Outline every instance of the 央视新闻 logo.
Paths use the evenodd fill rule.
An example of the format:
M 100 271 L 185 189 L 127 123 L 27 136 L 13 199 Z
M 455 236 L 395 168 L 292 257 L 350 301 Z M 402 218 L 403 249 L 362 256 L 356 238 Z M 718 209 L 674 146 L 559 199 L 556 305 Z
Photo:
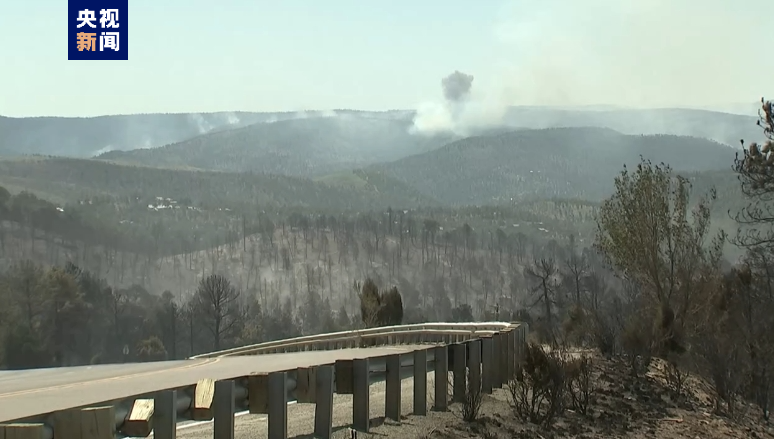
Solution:
M 128 60 L 128 0 L 68 0 L 68 60 Z

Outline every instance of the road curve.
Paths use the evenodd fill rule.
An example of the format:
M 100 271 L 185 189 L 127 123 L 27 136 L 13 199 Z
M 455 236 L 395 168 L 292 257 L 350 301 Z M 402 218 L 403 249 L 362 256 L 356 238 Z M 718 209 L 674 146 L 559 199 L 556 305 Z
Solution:
M 255 373 L 266 373 L 333 363 L 337 360 L 380 356 L 406 353 L 418 349 L 421 345 L 402 345 L 385 347 L 320 351 L 213 358 L 209 359 L 104 365 L 0 372 L 0 422 L 6 422 L 73 408 L 128 398 L 161 390 L 191 385 L 204 378 L 218 379 L 232 379 Z

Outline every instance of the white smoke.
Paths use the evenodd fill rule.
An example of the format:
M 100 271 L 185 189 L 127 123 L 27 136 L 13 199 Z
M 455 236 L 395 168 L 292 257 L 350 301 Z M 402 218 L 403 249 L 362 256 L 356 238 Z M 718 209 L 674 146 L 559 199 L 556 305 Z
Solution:
M 768 41 L 769 17 L 774 16 L 774 3 L 769 0 L 749 0 L 745 2 L 722 0 L 507 0 L 492 31 L 491 51 L 501 54 L 487 73 L 488 83 L 473 86 L 464 105 L 451 105 L 449 100 L 438 99 L 418 105 L 413 130 L 422 133 L 449 132 L 464 134 L 475 128 L 498 125 L 508 106 L 549 106 L 590 110 L 595 106 L 615 106 L 629 108 L 707 108 L 755 116 L 757 106 L 737 105 L 731 109 L 730 103 L 756 102 L 760 97 L 773 95 L 770 78 L 774 62 L 761 53 L 761 45 Z M 487 86 L 487 93 L 481 93 L 481 85 Z
M 237 124 L 241 122 L 240 118 L 234 113 L 233 112 L 226 115 L 228 125 L 233 125 Z
M 197 113 L 198 114 L 192 114 L 189 116 L 192 120 L 196 126 L 200 134 L 206 133 L 210 131 L 214 128 L 212 124 L 207 121 L 202 115 Z
M 110 144 L 107 145 L 95 151 L 92 155 L 94 157 L 104 154 L 111 151 L 115 150 L 114 146 Z
M 441 80 L 444 99 L 443 101 L 421 103 L 417 108 L 411 132 L 420 134 L 431 135 L 441 133 L 451 133 L 459 135 L 467 135 L 473 130 L 499 125 L 502 120 L 506 107 L 500 100 L 477 90 L 473 90 L 473 84 L 474 76 L 456 71 Z

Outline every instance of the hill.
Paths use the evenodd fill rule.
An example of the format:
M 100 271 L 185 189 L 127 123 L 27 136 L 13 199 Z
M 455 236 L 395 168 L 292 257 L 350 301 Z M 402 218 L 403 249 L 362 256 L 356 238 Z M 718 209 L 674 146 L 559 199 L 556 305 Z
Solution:
M 63 158 L 30 157 L 0 160 L 0 184 L 12 190 L 16 188 L 30 191 L 45 199 L 67 202 L 102 197 L 142 205 L 157 204 L 157 198 L 174 200 L 188 205 L 213 208 L 224 207 L 235 208 L 249 206 L 250 210 L 267 207 L 299 207 L 341 210 L 366 210 L 391 206 L 409 207 L 435 204 L 430 197 L 419 195 L 414 199 L 408 195 L 371 185 L 359 188 L 335 186 L 295 177 L 246 173 L 232 173 L 212 171 L 176 170 L 118 164 L 102 160 Z
M 114 151 L 103 154 L 98 158 L 109 160 L 160 167 L 181 167 L 238 172 L 253 172 L 312 177 L 365 166 L 375 163 L 395 160 L 439 147 L 451 139 L 447 136 L 430 137 L 416 136 L 409 133 L 410 122 L 405 120 L 366 116 L 342 112 L 333 117 L 317 117 L 279 121 L 272 123 L 257 123 L 243 128 L 226 130 L 203 135 L 159 148 L 128 151 Z
M 523 130 L 497 135 L 473 137 L 460 140 L 433 151 L 405 158 L 391 163 L 375 165 L 371 169 L 381 171 L 406 183 L 424 194 L 449 205 L 479 205 L 503 203 L 533 198 L 574 198 L 598 201 L 608 196 L 612 191 L 614 178 L 622 169 L 623 164 L 636 165 L 642 156 L 653 161 L 669 163 L 676 171 L 692 172 L 729 169 L 734 159 L 734 150 L 726 146 L 706 139 L 666 135 L 646 136 L 632 136 L 601 128 L 553 128 L 541 130 Z
M 661 134 L 708 138 L 735 147 L 739 146 L 740 138 L 748 141 L 760 139 L 761 131 L 756 125 L 758 108 L 748 108 L 748 115 L 732 114 L 707 110 L 668 108 L 664 109 L 609 109 L 599 110 L 577 109 L 566 109 L 547 107 L 510 107 L 504 118 L 504 123 L 511 126 L 535 129 L 563 127 L 588 127 L 609 128 L 625 134 L 637 135 L 642 134 L 650 135 Z
M 177 142 L 206 133 L 244 126 L 259 122 L 273 122 L 290 119 L 322 117 L 340 114 L 356 117 L 379 117 L 389 119 L 406 119 L 411 117 L 402 111 L 366 112 L 347 110 L 334 112 L 313 111 L 305 112 L 226 112 L 204 113 L 113 115 L 94 117 L 28 117 L 16 118 L 0 116 L 0 156 L 36 154 L 76 157 L 90 157 L 109 151 L 151 148 Z
M 185 114 L 150 114 L 105 116 L 86 118 L 45 117 L 23 118 L 0 117 L 0 155 L 44 154 L 77 157 L 90 157 L 104 151 L 155 147 L 189 138 L 215 129 L 254 122 L 267 117 L 252 113 L 212 113 L 206 114 L 189 113 Z
M 235 112 L 117 115 L 78 118 L 70 117 L 31 117 L 13 118 L 0 116 L 0 155 L 42 154 L 75 157 L 91 157 L 105 152 L 152 148 L 180 142 L 203 134 L 242 127 L 261 122 L 268 123 L 289 120 L 329 118 L 335 116 L 352 120 L 367 119 L 380 119 L 410 124 L 415 114 L 414 110 L 398 110 L 379 112 L 351 110 L 279 112 Z M 539 107 L 509 107 L 503 120 L 504 126 L 537 129 L 555 127 L 601 127 L 613 129 L 628 134 L 667 134 L 705 137 L 734 146 L 738 145 L 739 139 L 757 139 L 760 133 L 755 124 L 756 119 L 755 108 L 749 107 L 744 115 L 692 109 L 647 109 L 649 110 Z M 298 128 L 294 123 L 278 127 L 292 130 Z M 386 139 L 372 137 L 369 142 L 385 143 Z M 291 138 L 295 135 L 288 131 L 284 136 Z M 394 156 L 386 160 L 393 160 L 400 157 Z M 151 159 L 145 164 L 155 164 Z M 365 147 L 366 155 L 371 151 Z

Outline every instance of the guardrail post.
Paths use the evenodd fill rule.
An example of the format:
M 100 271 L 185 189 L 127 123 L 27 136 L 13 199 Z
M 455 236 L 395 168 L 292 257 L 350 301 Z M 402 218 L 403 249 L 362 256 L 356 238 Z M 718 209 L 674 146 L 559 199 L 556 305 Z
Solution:
M 296 378 L 296 401 L 299 403 L 314 403 L 316 398 L 316 377 L 317 367 L 302 367 L 297 369 Z
M 452 344 L 453 356 L 453 402 L 465 402 L 466 384 L 466 368 L 467 370 L 466 345 L 463 343 L 458 343 L 453 345 Z
M 501 372 L 501 377 L 503 385 L 507 384 L 510 379 L 510 372 L 512 369 L 512 356 L 513 348 L 511 335 L 512 331 L 507 329 L 501 336 L 502 350 L 503 354 L 501 357 L 502 361 Z
M 4 433 L 6 439 L 39 439 L 44 437 L 45 431 L 45 425 L 42 423 L 14 423 L 10 424 L 6 424 L 2 430 Z
M 519 363 L 518 370 L 520 371 L 523 367 L 524 360 L 526 352 L 527 344 L 527 338 L 529 331 L 529 325 L 526 323 L 520 323 L 520 329 L 519 352 Z
M 332 435 L 333 411 L 333 401 L 334 379 L 333 374 L 334 366 L 330 365 L 324 365 L 316 368 L 316 392 L 314 435 L 321 439 L 331 439 Z
M 269 374 L 268 383 L 269 397 L 268 430 L 268 439 L 287 439 L 287 372 L 274 372 Z
M 353 366 L 353 427 L 357 430 L 367 433 L 370 428 L 370 396 L 369 367 L 369 358 L 362 359 L 353 359 Z
M 401 362 L 399 354 L 386 356 L 386 389 L 385 412 L 385 417 L 396 421 L 400 423 L 401 417 Z
M 491 336 L 486 336 L 481 339 L 482 353 L 482 393 L 491 394 L 493 390 L 493 340 Z
M 104 407 L 97 407 L 81 409 L 81 439 L 113 439 L 116 433 L 115 414 L 115 408 L 112 406 L 106 406 Z
M 444 345 L 434 348 L 435 371 L 434 410 L 441 411 L 446 411 L 448 407 L 448 347 Z
M 81 417 L 80 410 L 75 409 L 65 410 L 67 411 L 56 412 L 53 417 L 53 437 L 55 438 L 70 437 L 79 438 L 81 433 Z M 0 435 L 0 439 L 4 439 L 1 433 Z M 0 431 L 3 431 L 2 427 L 0 427 Z M 145 437 L 150 433 L 149 431 L 144 437 Z
M 507 330 L 501 333 L 501 367 L 500 372 L 501 378 L 503 385 L 506 385 L 509 380 L 509 365 L 511 358 L 512 352 L 510 331 Z
M 353 394 L 354 390 L 354 360 L 337 360 L 334 365 L 335 369 L 335 390 L 337 394 Z
M 264 373 L 259 373 L 248 376 L 248 409 L 251 414 L 268 414 L 269 410 L 269 397 L 268 374 Z
M 177 390 L 164 390 L 157 393 L 153 399 L 153 439 L 175 439 L 177 436 Z
M 493 342 L 492 357 L 492 384 L 493 388 L 502 388 L 503 382 L 501 373 L 502 361 L 502 350 L 501 335 L 498 331 L 498 333 L 493 334 L 492 338 Z
M 468 371 L 469 369 L 468 386 L 471 392 L 481 392 L 481 362 L 482 344 L 480 339 L 475 339 L 467 342 L 468 350 Z
M 224 380 L 215 382 L 214 389 L 214 423 L 213 427 L 215 439 L 234 439 L 234 425 L 235 403 L 234 398 L 235 388 L 235 384 L 233 380 Z
M 413 406 L 413 414 L 422 416 L 426 415 L 427 411 L 427 350 L 424 349 L 414 351 L 413 356 L 413 377 L 414 383 Z

